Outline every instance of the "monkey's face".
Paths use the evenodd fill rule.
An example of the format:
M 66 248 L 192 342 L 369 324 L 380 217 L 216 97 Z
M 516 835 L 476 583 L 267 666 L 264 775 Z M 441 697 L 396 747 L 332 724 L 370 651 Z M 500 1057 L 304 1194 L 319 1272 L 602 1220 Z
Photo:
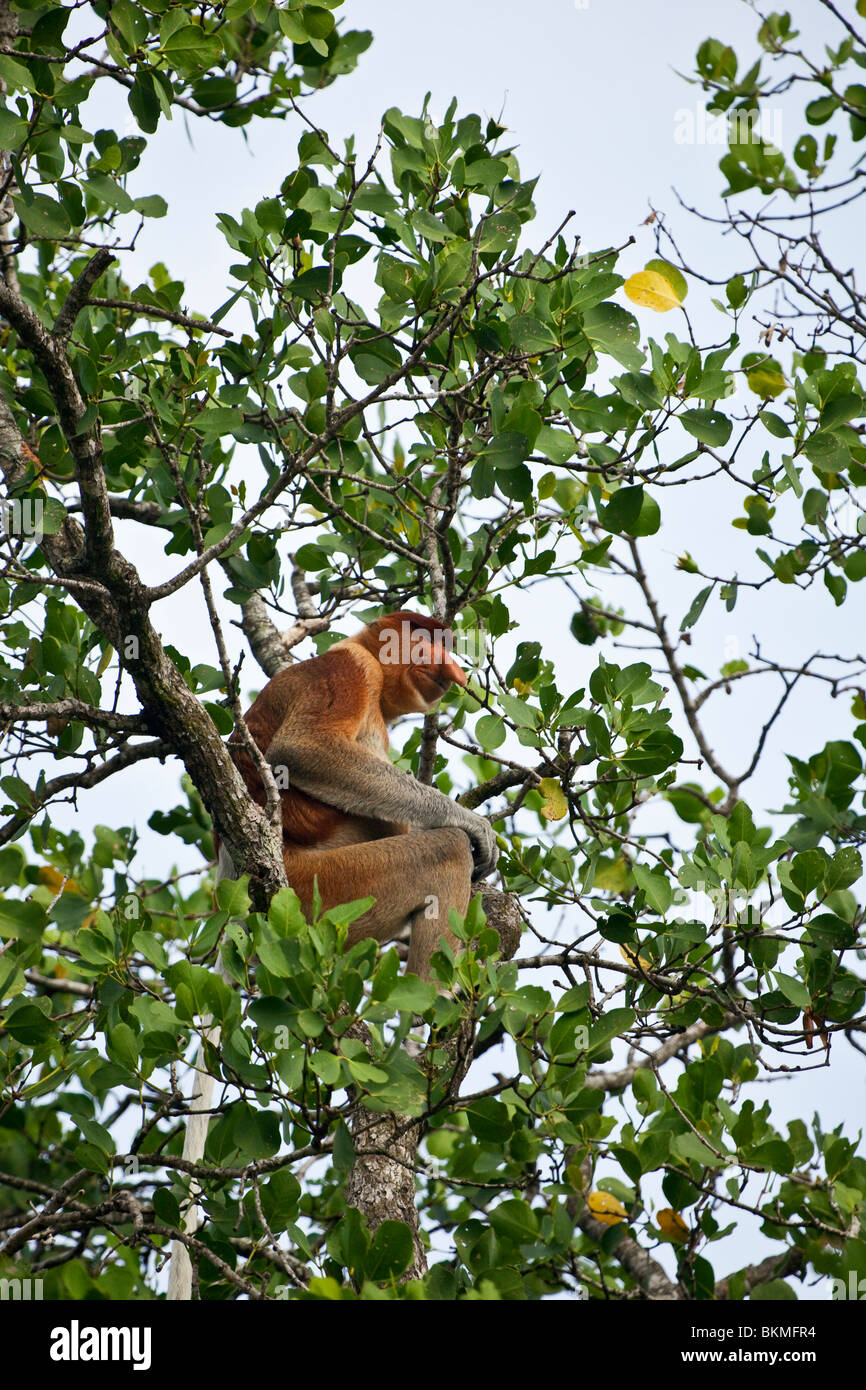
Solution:
M 404 713 L 425 712 L 437 704 L 454 683 L 465 687 L 466 675 L 452 654 L 453 636 L 450 630 L 421 615 L 403 612 L 390 615 L 377 624 L 377 654 L 385 676 L 382 700 L 383 713 L 387 720 Z
M 452 635 L 448 629 L 437 629 L 432 632 L 416 630 L 413 636 L 413 649 L 411 663 L 407 672 L 407 680 L 418 694 L 422 709 L 432 708 L 448 691 L 452 684 L 466 686 L 466 677 L 450 650 Z

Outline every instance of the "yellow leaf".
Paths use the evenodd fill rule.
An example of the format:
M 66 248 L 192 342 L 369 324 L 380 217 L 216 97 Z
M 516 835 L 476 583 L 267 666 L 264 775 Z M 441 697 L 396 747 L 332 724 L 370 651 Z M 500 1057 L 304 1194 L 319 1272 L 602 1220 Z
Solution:
M 515 677 L 511 683 L 516 692 L 520 695 L 524 695 L 529 694 L 532 688 L 532 683 Z
M 588 1198 L 588 1205 L 591 1212 L 596 1219 L 607 1225 L 619 1224 L 627 1219 L 627 1213 L 623 1204 L 611 1194 L 600 1191 L 593 1191 Z
M 564 818 L 568 811 L 568 803 L 559 783 L 555 778 L 546 778 L 541 781 L 539 789 L 546 799 L 540 813 L 545 820 L 556 821 Z
M 770 369 L 759 369 L 747 373 L 747 382 L 750 389 L 756 394 L 766 399 L 773 399 L 782 393 L 786 388 L 787 383 L 783 375 Z
M 627 296 L 635 303 L 661 313 L 679 307 L 681 301 L 669 280 L 658 272 L 644 270 L 633 275 L 625 282 L 624 289 Z
M 662 1235 L 676 1244 L 683 1244 L 688 1241 L 690 1233 L 687 1225 L 680 1214 L 672 1209 L 667 1208 L 657 1212 L 657 1223 Z
M 64 875 L 54 867 L 49 865 L 43 865 L 38 868 L 38 881 L 47 887 L 53 892 L 58 892 L 64 884 Z M 78 887 L 74 881 L 67 879 L 62 891 L 73 893 L 79 892 Z
M 652 969 L 652 964 L 648 959 L 636 953 L 633 949 L 621 944 L 620 951 L 624 959 L 631 965 L 639 964 L 642 969 L 646 972 Z
M 601 889 L 621 896 L 629 889 L 629 876 L 626 861 L 621 856 L 612 861 L 599 861 L 593 884 L 594 888 Z
M 745 372 L 748 386 L 756 394 L 765 399 L 774 399 L 786 389 L 787 383 L 780 363 L 765 353 L 758 352 L 747 354 L 742 360 L 742 367 Z
M 688 293 L 688 284 L 686 278 L 677 267 L 661 259 L 652 259 L 645 263 L 644 272 L 655 272 L 661 275 L 671 286 L 680 304 L 684 301 Z

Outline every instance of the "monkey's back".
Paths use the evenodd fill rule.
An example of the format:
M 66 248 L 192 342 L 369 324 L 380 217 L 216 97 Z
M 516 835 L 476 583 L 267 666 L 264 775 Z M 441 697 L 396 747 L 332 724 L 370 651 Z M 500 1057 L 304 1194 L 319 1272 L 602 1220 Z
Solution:
M 278 729 L 301 744 L 310 742 L 312 728 L 318 737 L 345 748 L 350 757 L 352 743 L 358 743 L 375 756 L 388 760 L 387 728 L 377 709 L 382 672 L 378 662 L 355 643 L 341 642 L 323 654 L 277 673 L 246 714 L 247 729 L 260 749 L 265 753 Z M 289 785 L 281 785 L 280 768 L 273 768 L 281 794 L 284 848 L 287 856 L 298 851 L 346 846 L 408 832 L 408 825 L 350 815 Z M 266 795 L 257 768 L 234 731 L 229 740 L 231 754 L 252 798 L 264 807 Z

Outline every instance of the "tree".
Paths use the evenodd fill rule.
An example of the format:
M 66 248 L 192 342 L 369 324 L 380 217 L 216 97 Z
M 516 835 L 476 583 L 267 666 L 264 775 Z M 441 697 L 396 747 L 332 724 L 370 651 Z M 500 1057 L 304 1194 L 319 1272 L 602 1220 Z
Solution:
M 740 235 L 744 262 L 725 277 L 688 263 L 662 215 L 649 219 L 656 253 L 640 271 L 628 246 L 584 249 L 567 223 L 533 237 L 533 179 L 523 179 L 505 127 L 470 114 L 386 110 L 376 150 L 334 140 L 315 123 L 315 90 L 353 68 L 370 37 L 334 26 L 338 5 L 105 3 L 26 10 L 0 2 L 2 222 L 0 452 L 5 482 L 0 701 L 7 734 L 0 881 L 3 1104 L 0 1113 L 0 1274 L 44 1279 L 47 1297 L 153 1298 L 172 1237 L 187 1244 L 202 1299 L 537 1298 L 556 1292 L 666 1300 L 793 1298 L 797 1278 L 860 1276 L 866 1164 L 853 1138 L 796 1119 L 783 1132 L 756 1081 L 822 1065 L 863 1041 L 861 855 L 866 701 L 854 652 L 776 657 L 764 641 L 707 676 L 688 659 L 692 631 L 715 604 L 760 597 L 766 621 L 822 582 L 836 606 L 863 575 L 863 295 L 832 257 L 824 229 L 862 193 L 859 171 L 834 174 L 866 131 L 866 42 L 828 3 L 839 47 L 813 63 L 781 14 L 761 22 L 761 58 L 744 75 L 723 41 L 702 44 L 695 79 L 727 122 L 729 197 L 717 219 Z M 415 603 L 455 626 L 475 664 L 474 680 L 401 742 L 399 764 L 491 816 L 502 833 L 501 887 L 469 908 L 463 954 L 436 957 L 440 989 L 400 973 L 400 949 L 341 945 L 357 904 L 305 923 L 285 879 L 273 816 L 250 803 L 225 748 L 254 684 L 230 625 L 267 676 L 374 613 Z M 166 209 L 135 175 L 149 134 L 178 115 L 233 126 L 285 119 L 298 141 L 295 167 L 254 206 L 221 214 L 218 229 L 237 256 L 226 301 L 195 313 L 163 264 L 137 286 L 123 272 L 142 220 Z M 162 835 L 202 850 L 202 874 L 134 868 L 135 829 L 117 823 L 86 836 L 51 823 L 55 808 L 142 762 L 172 758 L 182 767 L 183 800 L 170 811 L 136 807 Z M 697 581 L 678 627 L 658 599 L 667 488 L 686 487 L 756 543 L 747 578 L 702 566 L 700 530 L 676 566 Z M 827 740 L 804 719 L 787 790 L 745 800 L 787 705 L 809 686 L 854 700 Z M 511 601 L 520 586 L 559 599 L 595 665 L 584 689 L 565 683 L 558 654 L 522 632 L 510 657 Z M 204 1161 L 181 1158 L 189 1062 L 200 1043 L 217 1091 Z M 807 129 L 788 158 L 766 140 L 758 116 L 806 83 L 806 125 L 834 124 L 822 144 Z M 731 766 L 715 749 L 708 712 L 764 708 L 754 745 Z M 191 665 L 171 614 L 198 587 L 213 632 L 213 663 Z M 682 302 L 718 282 L 716 340 L 699 346 Z M 149 586 L 118 537 L 135 527 L 134 554 L 166 552 L 174 575 Z M 744 1222 L 771 1253 L 732 1268 L 723 1241 Z M 88 129 L 94 93 L 139 130 Z M 216 829 L 242 874 L 211 891 Z M 677 314 L 683 336 L 648 337 L 653 311 Z M 189 1235 L 182 1218 L 199 1188 L 207 1222 Z

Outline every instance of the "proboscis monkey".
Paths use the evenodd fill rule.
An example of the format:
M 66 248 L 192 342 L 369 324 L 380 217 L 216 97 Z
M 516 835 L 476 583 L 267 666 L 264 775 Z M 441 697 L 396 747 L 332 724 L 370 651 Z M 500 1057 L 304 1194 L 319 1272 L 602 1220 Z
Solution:
M 499 855 L 490 822 L 395 767 L 388 759 L 388 726 L 402 714 L 430 711 L 454 684 L 465 685 L 465 674 L 451 653 L 452 633 L 432 618 L 402 610 L 379 619 L 354 636 L 338 642 L 324 654 L 285 669 L 268 682 L 245 717 L 249 731 L 271 765 L 281 789 L 284 856 L 287 879 L 310 914 L 316 881 L 324 909 L 370 896 L 376 904 L 349 927 L 347 946 L 371 936 L 384 943 L 411 924 L 408 970 L 427 978 L 431 957 L 442 937 L 454 948 L 458 944 L 448 925 L 451 908 L 465 916 L 473 883 L 491 872 Z M 192 1098 L 183 1157 L 198 1163 L 204 1151 L 212 1085 L 200 1053 L 195 1091 Z M 191 1265 L 184 1245 L 174 1242 L 168 1299 L 191 1298 Z M 264 805 L 264 791 L 254 764 L 232 736 L 234 760 L 253 798 Z M 231 877 L 234 869 L 223 845 L 220 850 L 219 877 Z M 195 1209 L 188 1214 L 186 1229 L 192 1234 L 199 1220 Z
M 386 942 L 412 923 L 408 969 L 426 977 L 441 935 L 456 945 L 448 929 L 450 908 L 466 915 L 472 882 L 489 874 L 499 854 L 490 822 L 396 768 L 389 760 L 387 726 L 403 714 L 429 711 L 454 683 L 465 685 L 465 675 L 451 653 L 452 633 L 429 617 L 403 611 L 385 616 L 317 657 L 283 670 L 268 683 L 245 717 L 250 732 L 273 768 L 282 796 L 284 859 L 288 881 L 309 913 L 315 879 L 325 908 L 356 899 L 373 896 L 377 903 L 349 928 L 348 945 L 371 936 Z M 253 798 L 263 804 L 264 793 L 252 760 L 238 747 L 234 758 Z

